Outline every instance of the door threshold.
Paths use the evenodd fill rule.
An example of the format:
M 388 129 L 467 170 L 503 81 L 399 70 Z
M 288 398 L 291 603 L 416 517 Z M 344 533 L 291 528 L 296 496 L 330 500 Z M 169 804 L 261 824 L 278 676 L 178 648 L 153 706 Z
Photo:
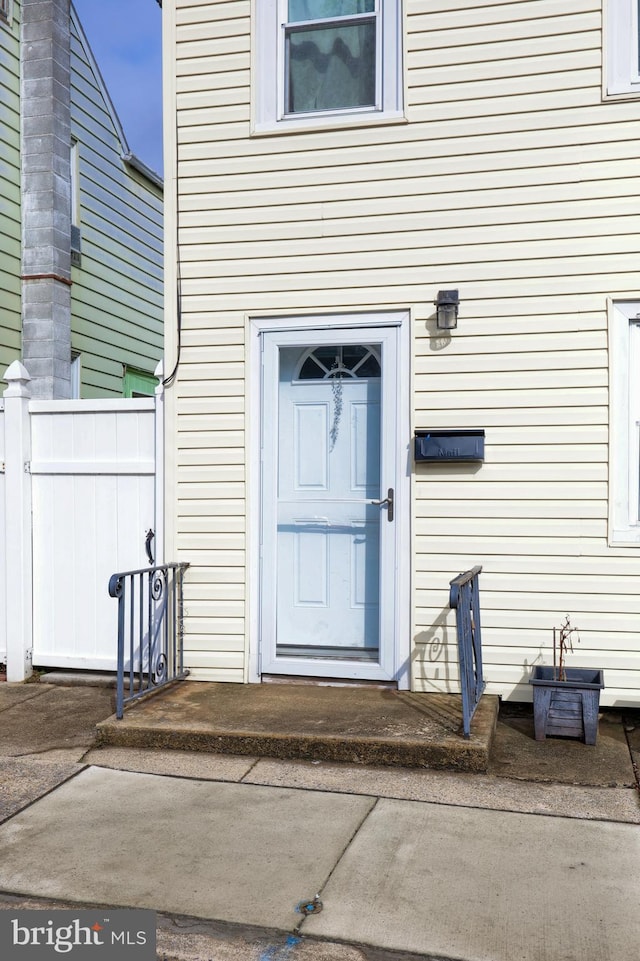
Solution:
M 353 687 L 387 690 L 398 690 L 398 685 L 396 681 L 385 681 L 315 677 L 311 678 L 292 675 L 285 675 L 263 674 L 261 678 L 261 683 L 306 686 Z

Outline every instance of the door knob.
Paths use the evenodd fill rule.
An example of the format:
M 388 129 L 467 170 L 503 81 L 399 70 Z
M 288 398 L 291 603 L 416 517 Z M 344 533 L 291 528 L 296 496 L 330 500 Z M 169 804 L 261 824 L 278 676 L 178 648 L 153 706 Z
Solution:
M 371 501 L 372 506 L 373 505 L 387 508 L 388 521 L 393 521 L 394 517 L 394 488 L 388 488 L 387 497 L 381 500 L 375 500 Z

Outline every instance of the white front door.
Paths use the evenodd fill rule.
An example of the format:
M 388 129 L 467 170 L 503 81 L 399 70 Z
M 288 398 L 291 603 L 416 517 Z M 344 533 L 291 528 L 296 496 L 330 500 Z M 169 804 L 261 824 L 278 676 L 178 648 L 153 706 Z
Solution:
M 395 678 L 395 651 L 397 464 L 396 448 L 397 384 L 397 331 L 393 328 L 267 333 L 263 334 L 262 539 L 261 672 L 268 673 L 371 679 Z

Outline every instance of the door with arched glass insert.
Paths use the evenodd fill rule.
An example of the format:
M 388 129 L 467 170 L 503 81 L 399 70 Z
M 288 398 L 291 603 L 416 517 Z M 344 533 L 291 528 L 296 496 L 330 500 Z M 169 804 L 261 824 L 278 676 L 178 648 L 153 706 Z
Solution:
M 266 334 L 264 356 L 263 465 L 262 672 L 354 677 L 388 677 L 392 669 L 395 548 L 394 502 L 395 464 L 392 424 L 395 416 L 394 332 L 359 330 L 357 343 L 353 331 L 317 331 L 315 343 L 299 343 L 300 335 Z

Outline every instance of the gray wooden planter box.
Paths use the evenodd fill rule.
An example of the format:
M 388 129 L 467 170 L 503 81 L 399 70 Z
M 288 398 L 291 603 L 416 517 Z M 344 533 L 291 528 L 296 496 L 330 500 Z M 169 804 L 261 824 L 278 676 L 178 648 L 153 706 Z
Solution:
M 566 668 L 566 680 L 556 680 L 553 666 L 535 665 L 529 681 L 533 688 L 535 740 L 544 740 L 547 735 L 582 738 L 586 744 L 595 745 L 597 737 L 599 702 L 600 692 L 604 687 L 603 671 L 599 669 L 581 668 Z

